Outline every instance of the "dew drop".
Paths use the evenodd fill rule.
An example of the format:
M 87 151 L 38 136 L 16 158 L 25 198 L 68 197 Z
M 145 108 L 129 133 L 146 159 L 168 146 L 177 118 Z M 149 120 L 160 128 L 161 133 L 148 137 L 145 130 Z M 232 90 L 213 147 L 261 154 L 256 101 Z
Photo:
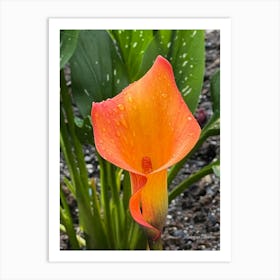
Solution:
M 88 91 L 86 90 L 88 89 L 84 89 L 85 94 L 88 96 L 90 95 Z
M 119 104 L 117 105 L 120 110 L 123 111 L 124 109 L 124 105 L 123 104 Z
M 126 123 L 125 119 L 121 119 L 121 121 L 120 121 L 122 125 L 126 128 L 128 127 L 127 123 Z
M 134 48 L 137 46 L 137 42 L 136 41 L 133 45 L 133 49 Z
M 167 97 L 167 93 L 161 93 L 161 95 L 164 99 L 165 98 Z
M 170 48 L 171 44 L 171 42 L 168 42 L 167 47 L 168 48 Z
M 193 119 L 191 118 L 193 117 L 189 116 L 187 118 L 189 121 Z
M 131 96 L 128 96 L 128 100 L 131 104 L 132 102 L 133 101 Z
M 192 37 L 194 37 L 196 35 L 197 31 L 195 30 L 194 30 L 191 36 Z

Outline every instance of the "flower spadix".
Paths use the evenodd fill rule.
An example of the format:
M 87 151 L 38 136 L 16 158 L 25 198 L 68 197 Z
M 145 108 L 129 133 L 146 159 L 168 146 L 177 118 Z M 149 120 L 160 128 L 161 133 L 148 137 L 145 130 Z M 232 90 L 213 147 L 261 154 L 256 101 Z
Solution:
M 99 103 L 93 103 L 91 112 L 95 143 L 97 150 L 103 158 L 124 169 L 129 171 L 132 188 L 132 194 L 129 205 L 131 214 L 135 221 L 144 227 L 149 238 L 155 240 L 159 237 L 164 225 L 168 207 L 167 176 L 167 168 L 179 161 L 191 150 L 199 139 L 200 127 L 185 103 L 176 85 L 172 68 L 169 62 L 159 55 L 150 70 L 139 80 L 131 84 L 115 97 Z

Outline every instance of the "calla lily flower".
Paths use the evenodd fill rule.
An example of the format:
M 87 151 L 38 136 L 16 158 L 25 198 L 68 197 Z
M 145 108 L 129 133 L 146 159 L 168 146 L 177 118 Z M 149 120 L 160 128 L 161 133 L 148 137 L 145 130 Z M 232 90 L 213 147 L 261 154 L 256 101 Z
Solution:
M 166 218 L 168 207 L 167 174 L 167 168 L 175 164 L 188 154 L 197 142 L 201 131 L 200 127 L 184 101 L 176 85 L 171 64 L 165 58 L 158 56 L 150 70 L 139 80 L 131 84 L 113 98 L 99 103 L 93 103 L 91 112 L 95 143 L 98 152 L 105 159 L 129 172 L 132 186 L 132 194 L 129 204 L 130 211 L 133 219 L 145 229 L 149 240 L 156 240 L 160 237 Z

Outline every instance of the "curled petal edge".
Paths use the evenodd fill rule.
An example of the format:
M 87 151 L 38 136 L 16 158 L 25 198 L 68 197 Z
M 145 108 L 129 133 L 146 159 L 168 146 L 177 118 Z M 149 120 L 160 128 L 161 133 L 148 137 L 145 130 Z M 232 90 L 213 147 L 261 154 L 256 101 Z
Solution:
M 150 224 L 146 222 L 141 212 L 140 206 L 141 202 L 141 188 L 133 194 L 130 199 L 129 204 L 130 211 L 133 218 L 137 223 L 144 227 L 153 231 L 153 238 L 152 238 L 154 241 L 158 239 L 161 235 L 161 231 Z

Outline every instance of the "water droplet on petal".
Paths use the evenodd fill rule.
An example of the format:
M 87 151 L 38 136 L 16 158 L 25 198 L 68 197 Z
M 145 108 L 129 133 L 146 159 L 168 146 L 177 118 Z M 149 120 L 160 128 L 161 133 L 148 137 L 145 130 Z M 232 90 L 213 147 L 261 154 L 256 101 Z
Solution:
M 123 104 L 119 104 L 117 105 L 119 109 L 123 111 L 124 109 L 124 105 Z
M 188 120 L 192 120 L 192 117 L 190 116 L 187 117 Z
M 132 97 L 130 96 L 128 96 L 128 100 L 131 104 L 132 102 Z
M 167 97 L 167 93 L 161 93 L 161 95 L 164 99 L 165 98 Z
M 128 126 L 126 122 L 125 119 L 121 119 L 121 123 L 126 129 Z

